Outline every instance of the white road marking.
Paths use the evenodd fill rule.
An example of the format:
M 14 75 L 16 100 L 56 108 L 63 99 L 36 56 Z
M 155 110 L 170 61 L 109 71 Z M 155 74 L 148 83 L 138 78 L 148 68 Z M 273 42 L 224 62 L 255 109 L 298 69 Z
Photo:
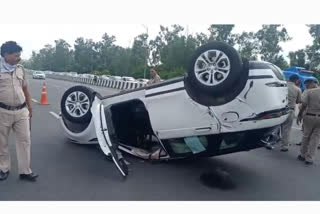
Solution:
M 33 102 L 38 103 L 39 103 L 37 100 L 33 99 L 32 100 Z
M 297 130 L 301 130 L 301 127 L 295 127 L 293 126 L 292 128 Z
M 56 119 L 60 119 L 60 116 L 54 112 L 50 111 L 49 113 L 55 117 Z

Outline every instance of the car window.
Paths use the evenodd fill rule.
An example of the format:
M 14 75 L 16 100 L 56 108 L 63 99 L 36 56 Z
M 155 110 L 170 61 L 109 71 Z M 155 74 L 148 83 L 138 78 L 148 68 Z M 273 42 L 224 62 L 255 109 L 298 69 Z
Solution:
M 177 154 L 192 153 L 198 153 L 204 151 L 205 151 L 208 146 L 208 140 L 206 136 L 197 136 L 193 137 L 179 138 L 174 139 L 170 139 L 166 140 L 166 141 L 171 148 L 173 152 Z
M 273 72 L 277 77 L 279 80 L 283 80 L 284 82 L 285 78 L 281 69 L 277 66 L 273 64 L 269 64 L 269 66 Z

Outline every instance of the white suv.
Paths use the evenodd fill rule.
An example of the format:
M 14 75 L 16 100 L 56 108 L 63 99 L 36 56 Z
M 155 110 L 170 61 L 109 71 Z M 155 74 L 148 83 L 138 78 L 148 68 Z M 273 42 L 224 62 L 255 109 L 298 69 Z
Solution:
M 61 123 L 69 138 L 79 143 L 98 143 L 104 154 L 111 157 L 123 176 L 128 174 L 127 166 L 121 154 L 121 150 L 137 156 L 137 150 L 152 154 L 160 149 L 158 153 L 158 159 L 171 159 L 193 157 L 206 157 L 242 151 L 246 151 L 264 146 L 266 139 L 270 139 L 273 130 L 286 120 L 288 112 L 288 92 L 287 85 L 281 70 L 271 63 L 245 60 L 241 58 L 235 49 L 223 42 L 212 42 L 197 49 L 185 76 L 173 79 L 156 84 L 103 97 L 92 89 L 82 86 L 76 86 L 67 90 L 61 99 Z

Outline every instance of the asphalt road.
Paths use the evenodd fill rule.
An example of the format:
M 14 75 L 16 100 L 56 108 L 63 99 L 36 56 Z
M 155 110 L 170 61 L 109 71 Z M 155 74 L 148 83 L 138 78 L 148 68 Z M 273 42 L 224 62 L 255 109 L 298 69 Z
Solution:
M 14 137 L 10 137 L 10 146 L 12 157 L 12 168 L 8 179 L 0 183 L 0 200 L 60 200 L 155 200 L 193 200 L 197 201 L 214 200 L 320 200 L 320 175 L 319 154 L 314 166 L 307 166 L 297 160 L 299 146 L 292 145 L 288 153 L 281 153 L 278 145 L 274 150 L 270 151 L 263 148 L 252 151 L 196 160 L 190 160 L 156 163 L 152 163 L 135 158 L 131 156 L 125 155 L 126 159 L 129 163 L 129 175 L 127 179 L 123 179 L 112 162 L 108 161 L 96 146 L 78 145 L 68 142 L 61 129 L 59 120 L 54 116 L 60 112 L 59 104 L 63 92 L 75 83 L 71 82 L 47 79 L 47 87 L 49 106 L 41 106 L 34 103 L 34 116 L 32 120 L 32 169 L 41 176 L 36 183 L 23 182 L 18 179 L 17 168 L 17 162 L 15 156 Z M 200 180 L 200 175 L 218 168 L 227 171 L 230 175 L 235 188 L 227 190 L 205 186 Z M 35 101 L 40 101 L 43 80 L 30 80 L 31 93 Z M 295 126 L 291 137 L 293 145 L 301 140 L 301 131 Z M 114 94 L 116 90 L 97 87 L 92 87 L 103 95 Z

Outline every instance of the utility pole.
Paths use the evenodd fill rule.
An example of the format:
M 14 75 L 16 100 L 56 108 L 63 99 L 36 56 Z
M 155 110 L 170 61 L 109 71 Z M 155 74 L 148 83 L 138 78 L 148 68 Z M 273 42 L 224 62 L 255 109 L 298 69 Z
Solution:
M 142 25 L 146 30 L 147 37 L 145 47 L 146 45 L 146 55 L 145 59 L 144 74 L 144 79 L 146 79 L 146 70 L 147 66 L 148 54 L 149 53 L 148 48 L 148 38 L 149 36 L 148 31 L 148 27 L 143 24 Z

